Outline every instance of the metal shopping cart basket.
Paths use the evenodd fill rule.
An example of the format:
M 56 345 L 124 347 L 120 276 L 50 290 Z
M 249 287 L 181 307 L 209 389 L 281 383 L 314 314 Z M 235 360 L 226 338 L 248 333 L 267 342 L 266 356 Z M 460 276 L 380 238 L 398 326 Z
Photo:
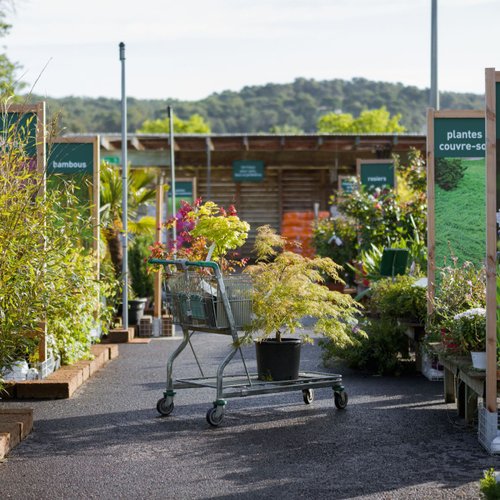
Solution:
M 168 296 L 175 323 L 182 327 L 183 340 L 167 361 L 167 372 L 166 389 L 163 396 L 157 403 L 157 411 L 164 416 L 170 415 L 174 408 L 174 398 L 177 390 L 182 389 L 206 387 L 216 389 L 216 398 L 206 415 L 207 422 L 213 426 L 217 426 L 222 422 L 228 398 L 301 390 L 305 404 L 310 404 L 314 398 L 314 388 L 333 387 L 335 404 L 340 409 L 344 409 L 349 399 L 342 384 L 342 375 L 313 372 L 300 372 L 297 380 L 265 381 L 258 379 L 257 375 L 249 373 L 240 345 L 241 338 L 238 333 L 251 322 L 251 297 L 252 285 L 250 276 L 244 274 L 223 276 L 216 262 L 194 262 L 183 260 L 173 260 L 151 259 L 150 263 L 176 269 L 167 279 L 169 291 Z M 215 377 L 206 377 L 192 344 L 191 337 L 196 332 L 202 332 L 227 335 L 232 337 L 228 353 L 219 365 Z M 173 379 L 173 365 L 175 360 L 189 344 L 200 372 L 201 377 L 185 379 Z M 239 375 L 225 375 L 224 371 L 239 350 L 245 373 Z

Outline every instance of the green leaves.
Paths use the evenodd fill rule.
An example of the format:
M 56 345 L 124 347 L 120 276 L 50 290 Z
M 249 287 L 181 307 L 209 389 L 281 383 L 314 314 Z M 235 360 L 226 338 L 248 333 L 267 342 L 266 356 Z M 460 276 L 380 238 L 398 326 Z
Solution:
M 328 258 L 318 258 L 310 259 L 289 251 L 278 251 L 285 246 L 286 240 L 268 226 L 258 229 L 255 247 L 258 251 L 260 262 L 253 266 L 248 267 L 246 271 L 252 275 L 253 290 L 252 294 L 254 319 L 250 328 L 250 332 L 258 332 L 259 338 L 274 336 L 279 340 L 284 333 L 294 333 L 301 325 L 301 319 L 306 316 L 316 318 L 315 332 L 325 335 L 340 345 L 349 345 L 352 341 L 351 331 L 360 307 L 349 295 L 333 292 L 323 285 L 325 275 L 333 280 L 343 282 L 339 274 L 341 267 Z

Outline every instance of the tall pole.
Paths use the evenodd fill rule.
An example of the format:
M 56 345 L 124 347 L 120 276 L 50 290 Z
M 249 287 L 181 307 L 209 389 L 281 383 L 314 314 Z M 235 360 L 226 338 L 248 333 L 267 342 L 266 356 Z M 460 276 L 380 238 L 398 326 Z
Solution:
M 172 214 L 175 218 L 176 210 L 176 192 L 175 171 L 174 138 L 173 110 L 171 106 L 168 106 L 169 126 L 170 157 L 171 175 L 172 208 Z M 177 247 L 177 234 L 176 223 L 173 226 L 173 243 L 174 257 L 176 257 Z
M 211 200 L 211 141 L 209 137 L 207 137 L 206 139 L 206 143 L 207 165 L 207 172 L 206 177 L 207 175 L 206 181 L 207 189 L 206 187 L 207 196 L 207 200 Z
M 431 13 L 431 78 L 430 99 L 429 103 L 431 108 L 438 110 L 439 108 L 438 74 L 438 44 L 437 39 L 438 35 L 437 16 L 437 0 L 431 0 L 432 4 Z
M 121 135 L 121 148 L 122 180 L 122 224 L 123 228 L 122 237 L 122 253 L 123 257 L 122 264 L 123 295 L 122 318 L 123 328 L 128 329 L 128 232 L 128 171 L 127 148 L 127 109 L 125 85 L 125 45 L 122 41 L 119 45 L 119 49 L 121 65 Z

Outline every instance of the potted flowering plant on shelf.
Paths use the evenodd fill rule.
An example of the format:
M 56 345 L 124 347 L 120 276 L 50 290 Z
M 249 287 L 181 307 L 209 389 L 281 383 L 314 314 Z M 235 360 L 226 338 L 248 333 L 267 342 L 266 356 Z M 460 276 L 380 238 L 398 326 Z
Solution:
M 302 342 L 313 342 L 309 335 L 303 334 L 298 338 L 288 338 L 288 334 L 292 335 L 302 327 L 301 320 L 305 317 L 311 317 L 317 320 L 314 327 L 314 332 L 328 337 L 340 345 L 354 344 L 353 327 L 357 322 L 356 316 L 361 306 L 349 295 L 329 290 L 323 285 L 325 275 L 336 281 L 342 281 L 339 275 L 341 267 L 329 258 L 316 257 L 311 259 L 285 249 L 288 240 L 277 234 L 270 226 L 261 226 L 257 231 L 255 249 L 258 263 L 244 270 L 252 276 L 253 320 L 247 329 L 246 341 L 251 341 L 255 333 L 258 375 L 261 380 L 291 380 L 299 378 L 300 350 Z
M 472 308 L 455 315 L 449 325 L 449 336 L 456 345 L 458 351 L 462 354 L 466 354 L 470 353 L 472 360 L 473 367 L 479 369 L 486 369 L 486 310 L 483 308 Z

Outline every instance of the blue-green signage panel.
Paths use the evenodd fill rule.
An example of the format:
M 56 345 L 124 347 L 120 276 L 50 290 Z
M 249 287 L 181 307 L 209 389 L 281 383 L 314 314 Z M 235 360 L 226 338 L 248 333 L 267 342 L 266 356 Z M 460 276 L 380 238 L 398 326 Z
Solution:
M 350 178 L 342 178 L 340 182 L 340 186 L 342 194 L 352 194 L 354 191 L 356 187 L 357 183 L 355 179 L 348 177 Z
M 263 181 L 264 177 L 264 162 L 259 160 L 237 160 L 233 162 L 233 180 L 236 182 L 259 182 Z
M 193 181 L 176 181 L 175 184 L 176 195 L 176 199 L 181 199 L 187 201 L 193 201 Z M 172 192 L 171 187 L 168 192 L 168 197 L 171 198 L 172 196 Z
M 2 145 L 13 143 L 22 148 L 28 158 L 37 158 L 37 116 L 36 112 L 16 113 L 18 112 L 8 112 L 5 114 L 0 114 L 0 134 Z
M 392 188 L 395 186 L 395 171 L 393 162 L 388 161 L 387 163 L 374 163 L 368 162 L 364 163 L 360 162 L 360 179 L 361 185 L 368 187 L 379 187 L 388 186 Z
M 481 118 L 434 118 L 434 154 L 435 158 L 459 158 L 484 157 L 486 148 L 485 137 L 485 120 Z
M 485 124 L 484 118 L 465 117 L 461 118 L 434 117 L 434 190 L 435 250 L 436 282 L 439 283 L 439 269 L 452 264 L 455 259 L 458 266 L 467 261 L 472 263 L 479 268 L 484 265 L 486 250 L 486 197 Z
M 47 166 L 47 174 L 67 174 L 71 175 L 84 174 L 93 175 L 94 167 L 94 145 L 91 143 L 78 143 L 56 142 L 47 146 L 47 153 L 48 157 Z

